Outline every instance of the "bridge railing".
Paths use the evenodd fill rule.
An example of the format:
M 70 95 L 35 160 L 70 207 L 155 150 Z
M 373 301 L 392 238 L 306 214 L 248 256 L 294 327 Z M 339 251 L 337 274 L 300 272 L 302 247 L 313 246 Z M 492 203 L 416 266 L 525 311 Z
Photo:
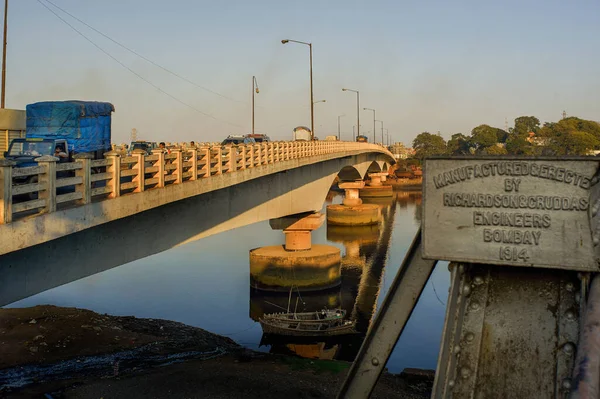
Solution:
M 76 154 L 73 162 L 60 163 L 58 158 L 47 156 L 36 158 L 37 166 L 15 168 L 13 163 L 3 158 L 0 162 L 0 224 L 11 223 L 14 218 L 36 214 L 54 212 L 59 208 L 81 205 L 91 202 L 197 180 L 296 159 L 346 151 L 362 150 L 370 148 L 381 150 L 381 146 L 366 143 L 317 141 L 311 142 L 275 142 L 225 146 L 212 146 L 208 145 L 175 148 L 166 153 L 161 149 L 154 150 L 150 156 L 144 150 L 134 150 L 130 155 L 115 151 L 105 152 L 105 159 L 93 160 L 89 154 Z

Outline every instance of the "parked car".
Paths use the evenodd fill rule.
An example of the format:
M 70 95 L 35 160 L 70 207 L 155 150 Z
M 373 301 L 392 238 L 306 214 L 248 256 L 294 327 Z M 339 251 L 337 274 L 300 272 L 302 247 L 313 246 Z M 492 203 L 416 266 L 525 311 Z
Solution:
M 245 137 L 252 138 L 258 143 L 266 142 L 270 142 L 272 140 L 265 134 L 249 134 Z
M 238 136 L 234 135 L 230 135 L 220 144 L 223 145 L 231 145 L 248 144 L 252 144 L 256 143 L 255 139 L 251 137 L 247 137 L 240 135 Z

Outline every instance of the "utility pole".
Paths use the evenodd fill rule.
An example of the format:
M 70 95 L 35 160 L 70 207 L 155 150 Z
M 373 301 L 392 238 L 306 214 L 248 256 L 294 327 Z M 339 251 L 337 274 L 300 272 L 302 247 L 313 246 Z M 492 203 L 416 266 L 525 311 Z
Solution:
M 1 91 L 0 108 L 5 109 L 5 98 L 6 76 L 6 60 L 7 38 L 7 22 L 8 4 L 8 0 L 5 0 L 4 19 L 4 26 L 3 43 L 2 66 L 2 76 Z
M 344 114 L 338 116 L 338 141 L 342 140 L 341 139 L 341 135 L 340 122 L 340 118 L 346 115 Z
M 562 113 L 562 117 L 564 120 L 567 116 L 567 114 L 565 110 L 564 109 Z
M 259 93 L 259 90 L 256 78 L 253 75 L 252 80 L 252 124 L 251 133 L 254 134 L 255 132 L 255 104 L 255 93 Z

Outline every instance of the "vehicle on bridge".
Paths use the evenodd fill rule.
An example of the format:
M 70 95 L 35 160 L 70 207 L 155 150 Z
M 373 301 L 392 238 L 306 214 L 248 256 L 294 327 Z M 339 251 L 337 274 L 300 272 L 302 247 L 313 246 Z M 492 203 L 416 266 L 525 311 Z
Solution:
M 26 105 L 26 134 L 25 138 L 14 139 L 4 154 L 5 158 L 16 163 L 15 167 L 19 168 L 33 166 L 37 166 L 36 158 L 46 155 L 54 156 L 58 153 L 63 153 L 65 157 L 59 156 L 59 162 L 72 162 L 74 154 L 81 153 L 89 153 L 93 159 L 102 159 L 105 152 L 111 151 L 111 114 L 114 110 L 114 105 L 104 102 L 76 101 L 48 101 Z M 15 176 L 13 180 L 14 184 L 31 184 L 37 182 L 38 175 L 31 176 Z M 58 172 L 65 174 L 71 172 Z M 57 148 L 61 151 L 55 152 Z
M 266 142 L 270 142 L 272 140 L 265 134 L 249 134 L 245 137 L 252 138 L 258 143 Z
M 302 126 L 297 126 L 293 131 L 293 140 L 296 141 L 311 141 L 312 137 L 312 135 L 311 131 L 308 127 Z
M 130 145 L 129 150 L 130 152 L 136 149 L 141 149 L 145 151 L 149 155 L 151 155 L 153 150 L 158 148 L 158 144 L 156 142 L 142 141 L 132 141 Z
M 254 138 L 241 135 L 230 135 L 220 144 L 223 145 L 232 145 L 247 144 L 251 144 L 256 143 L 255 139 Z
M 359 135 L 356 137 L 356 141 L 359 142 L 366 142 L 364 143 L 368 142 L 368 140 L 367 136 L 363 135 Z

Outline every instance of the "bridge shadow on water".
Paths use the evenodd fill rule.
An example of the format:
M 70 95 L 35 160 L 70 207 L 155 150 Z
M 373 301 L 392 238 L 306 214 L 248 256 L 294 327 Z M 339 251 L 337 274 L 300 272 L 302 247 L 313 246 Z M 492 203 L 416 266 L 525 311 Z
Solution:
M 297 213 L 320 210 L 335 176 L 349 164 L 373 163 L 377 155 L 361 154 L 342 158 L 337 158 L 268 175 L 250 180 L 221 189 L 174 202 L 40 244 L 0 256 L 0 307 L 44 291 L 172 248 L 195 239 L 252 223 Z

